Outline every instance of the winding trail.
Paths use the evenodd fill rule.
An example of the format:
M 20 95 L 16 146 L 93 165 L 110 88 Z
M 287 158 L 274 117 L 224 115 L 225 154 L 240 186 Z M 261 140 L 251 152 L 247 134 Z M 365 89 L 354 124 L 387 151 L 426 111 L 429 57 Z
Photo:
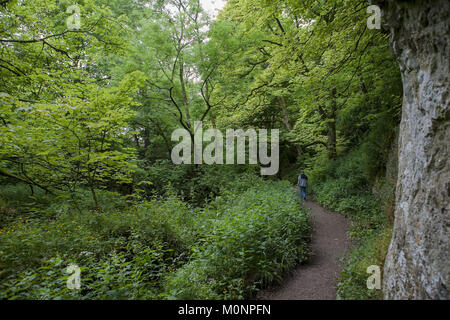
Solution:
M 341 270 L 343 265 L 340 259 L 343 255 L 347 254 L 351 246 L 351 242 L 346 235 L 350 224 L 348 220 L 340 214 L 328 211 L 319 205 L 311 201 L 306 201 L 305 207 L 310 209 L 310 213 L 313 217 L 314 229 L 313 237 L 310 245 L 312 250 L 312 256 L 306 263 L 297 267 L 286 279 L 282 285 L 276 288 L 269 290 L 263 290 L 259 292 L 256 298 L 266 300 L 332 300 L 336 299 L 336 290 L 337 278 Z

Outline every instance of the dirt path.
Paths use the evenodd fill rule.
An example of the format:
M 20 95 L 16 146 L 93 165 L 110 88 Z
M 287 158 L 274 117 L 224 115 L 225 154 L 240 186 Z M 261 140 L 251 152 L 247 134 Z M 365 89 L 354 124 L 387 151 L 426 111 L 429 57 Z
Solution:
M 312 299 L 317 300 L 325 299 L 332 300 L 336 299 L 336 291 L 337 277 L 341 270 L 342 266 L 340 259 L 343 255 L 347 253 L 351 243 L 346 234 L 349 226 L 349 221 L 340 214 L 328 211 L 319 205 L 311 201 L 307 201 L 305 207 L 310 208 L 314 224 L 314 232 L 311 247 L 313 254 L 309 261 L 305 264 L 298 267 L 285 281 L 281 286 L 270 291 L 260 291 L 257 296 L 257 299 L 277 300 L 308 300 Z

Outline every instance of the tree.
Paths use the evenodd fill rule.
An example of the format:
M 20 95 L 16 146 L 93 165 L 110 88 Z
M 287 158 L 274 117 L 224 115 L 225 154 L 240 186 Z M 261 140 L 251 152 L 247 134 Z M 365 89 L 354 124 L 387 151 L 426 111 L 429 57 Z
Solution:
M 11 172 L 10 176 L 16 177 L 22 181 L 49 190 L 55 189 L 74 193 L 78 187 L 85 186 L 91 191 L 94 202 L 98 206 L 95 188 L 102 186 L 109 182 L 123 183 L 130 182 L 133 169 L 134 149 L 125 146 L 124 140 L 132 134 L 126 121 L 130 118 L 132 101 L 131 94 L 137 90 L 137 86 L 143 83 L 143 76 L 137 73 L 128 75 L 119 86 L 101 90 L 97 85 L 83 86 L 82 89 L 87 91 L 83 97 L 69 96 L 59 103 L 40 103 L 35 105 L 17 101 L 3 93 L 1 104 L 3 119 L 1 146 L 2 173 Z
M 236 97 L 228 100 L 222 112 L 224 121 L 228 122 L 237 120 L 240 124 L 281 125 L 285 128 L 284 140 L 295 145 L 298 153 L 325 147 L 331 160 L 337 156 L 337 142 L 347 139 L 355 139 L 354 131 L 370 112 L 384 112 L 398 108 L 398 101 L 394 101 L 401 89 L 396 84 L 399 80 L 395 62 L 386 45 L 386 36 L 378 32 L 368 32 L 364 18 L 366 6 L 364 1 L 270 1 L 236 0 L 229 2 L 219 17 L 220 28 L 229 30 L 237 44 L 219 33 L 213 40 L 223 43 L 222 47 L 229 52 L 238 52 L 221 68 L 222 92 L 233 91 Z M 357 119 L 353 118 L 350 131 L 347 119 L 356 106 L 362 111 Z M 383 79 L 382 89 L 392 92 L 381 104 L 379 100 L 380 80 Z M 340 120 L 346 125 L 343 138 L 339 138 Z M 264 117 L 275 117 L 276 123 Z M 239 110 L 239 117 L 232 116 Z
M 70 3 L 63 1 L 8 1 L 3 4 L 0 37 L 0 73 L 3 81 L 0 85 L 1 103 L 0 174 L 45 189 L 48 193 L 57 190 L 68 191 L 73 195 L 77 187 L 89 187 L 97 206 L 95 188 L 102 186 L 108 181 L 129 182 L 134 152 L 123 143 L 132 132 L 127 122 L 131 114 L 132 96 L 144 79 L 140 72 L 127 75 L 115 86 L 110 86 L 109 80 L 112 76 L 99 68 L 100 54 L 123 53 L 126 46 L 118 44 L 129 30 L 123 23 L 124 19 L 112 17 L 112 12 L 107 6 L 100 6 L 94 1 L 86 1 L 78 7 L 81 13 L 80 28 L 68 28 L 66 20 L 69 16 L 66 10 Z

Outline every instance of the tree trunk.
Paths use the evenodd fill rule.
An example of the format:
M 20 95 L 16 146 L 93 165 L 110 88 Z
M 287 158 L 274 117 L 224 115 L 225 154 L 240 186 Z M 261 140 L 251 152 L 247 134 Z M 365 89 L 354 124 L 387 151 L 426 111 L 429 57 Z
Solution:
M 160 134 L 163 139 L 164 143 L 165 143 L 166 149 L 168 153 L 168 159 L 172 158 L 171 157 L 171 146 L 168 138 L 165 133 L 163 129 L 158 122 L 155 122 L 156 127 Z
M 211 124 L 214 130 L 216 130 L 217 129 L 214 115 L 213 114 L 211 110 L 209 115 L 210 117 Z
M 282 111 L 283 117 L 283 122 L 285 125 L 288 132 L 289 132 L 293 129 L 292 128 L 290 124 L 288 115 L 286 107 L 286 103 L 285 98 L 281 96 L 282 97 L 278 97 L 278 103 Z
M 327 137 L 327 146 L 329 154 L 328 153 L 329 159 L 335 160 L 336 158 L 337 153 L 336 150 L 336 104 L 337 106 L 336 97 L 336 89 L 332 89 L 331 102 L 331 106 L 327 121 L 328 130 Z
M 399 157 L 394 230 L 384 268 L 383 290 L 386 299 L 450 299 L 449 288 L 450 281 L 449 272 L 449 228 L 450 222 L 448 197 L 450 192 L 450 173 L 448 161 L 450 147 L 449 70 L 449 0 L 417 1 L 371 1 L 382 8 L 382 24 L 390 30 L 391 36 L 390 40 L 392 50 L 398 59 L 402 75 L 404 93 L 403 108 L 399 139 Z
M 189 105 L 189 101 L 185 84 L 184 74 L 184 70 L 183 61 L 180 61 L 180 69 L 179 78 L 182 91 L 183 101 L 183 106 L 185 107 L 187 123 L 188 127 L 190 127 L 190 116 Z
M 282 96 L 277 98 L 278 102 L 278 103 L 282 112 L 283 118 L 283 122 L 288 132 L 291 132 L 292 128 L 291 124 L 290 123 L 286 106 L 286 101 L 284 97 Z M 294 144 L 293 145 L 296 151 L 295 159 L 297 159 L 303 152 L 302 148 L 294 142 Z
M 95 205 L 96 209 L 99 209 L 100 208 L 99 205 L 96 193 L 95 191 L 93 182 L 89 182 L 91 183 L 89 185 L 90 189 Z
M 145 158 L 150 147 L 151 142 L 150 141 L 150 130 L 148 126 L 146 126 L 144 127 L 143 136 L 143 148 L 139 149 L 139 154 L 141 158 Z

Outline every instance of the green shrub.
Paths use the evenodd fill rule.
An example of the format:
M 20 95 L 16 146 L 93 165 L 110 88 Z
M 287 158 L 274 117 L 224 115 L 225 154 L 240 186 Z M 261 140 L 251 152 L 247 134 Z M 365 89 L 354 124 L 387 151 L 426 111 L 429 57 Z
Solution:
M 0 230 L 0 277 L 2 281 L 0 288 L 0 295 L 4 298 L 40 298 L 44 296 L 51 299 L 60 298 L 89 298 L 102 299 L 155 298 L 161 281 L 170 268 L 176 268 L 188 258 L 186 254 L 195 241 L 195 228 L 189 206 L 175 198 L 169 198 L 163 201 L 152 201 L 120 211 L 103 212 L 99 211 L 75 211 L 56 213 L 52 219 L 44 218 L 27 219 L 17 218 L 16 223 Z M 63 278 L 63 270 L 71 261 L 85 269 L 83 292 L 73 297 L 73 292 L 67 292 Z
M 367 279 L 371 275 L 367 273 L 367 267 L 374 265 L 379 266 L 382 274 L 385 259 L 392 233 L 392 228 L 386 227 L 367 237 L 358 245 L 353 248 L 350 253 L 345 267 L 341 273 L 338 285 L 338 296 L 340 299 L 357 300 L 382 299 L 382 292 L 378 289 L 369 290 L 367 287 Z
M 133 299 L 142 298 L 153 299 L 157 297 L 158 283 L 162 275 L 166 272 L 167 264 L 163 257 L 165 252 L 160 244 L 155 243 L 152 247 L 145 246 L 138 241 L 121 241 L 122 247 L 99 257 L 95 253 L 87 251 L 81 253 L 77 256 L 71 256 L 75 261 L 59 257 L 43 260 L 39 267 L 32 269 L 27 268 L 16 275 L 6 280 L 0 293 L 0 298 L 17 299 Z M 68 279 L 67 266 L 73 262 L 81 267 L 81 290 L 68 289 L 66 284 Z
M 266 182 L 263 187 L 251 188 L 224 203 L 216 204 L 217 208 L 207 213 L 208 217 L 205 222 L 210 226 L 205 233 L 205 246 L 197 251 L 192 261 L 172 275 L 168 280 L 166 289 L 169 298 L 186 299 L 215 299 L 219 297 L 229 299 L 241 299 L 251 296 L 257 287 L 262 287 L 280 281 L 284 272 L 293 268 L 295 264 L 306 260 L 309 254 L 307 245 L 310 235 L 310 227 L 309 218 L 300 207 L 291 185 L 286 182 Z
M 243 174 L 232 182 L 221 185 L 221 194 L 203 208 L 194 208 L 170 193 L 161 199 L 124 203 L 122 198 L 110 193 L 105 193 L 104 201 L 109 201 L 108 210 L 89 209 L 89 204 L 82 202 L 76 210 L 64 198 L 42 210 L 51 214 L 40 216 L 16 216 L 13 222 L 0 229 L 0 299 L 148 299 L 171 298 L 204 298 L 217 299 L 250 297 L 257 287 L 265 286 L 280 280 L 283 273 L 308 256 L 307 244 L 310 234 L 309 218 L 301 209 L 292 187 L 286 182 L 267 182 L 251 175 Z M 72 263 L 81 267 L 81 290 L 68 290 L 66 284 L 68 277 L 66 267 Z M 82 191 L 77 194 L 80 199 L 90 196 Z
M 259 171 L 259 167 L 254 165 L 239 165 L 235 166 L 213 165 L 204 166 L 186 165 L 176 165 L 169 161 L 165 160 L 159 160 L 152 164 L 142 164 L 144 167 L 137 170 L 134 178 L 137 183 L 144 181 L 150 181 L 152 182 L 144 187 L 140 187 L 145 193 L 150 193 L 157 196 L 162 196 L 166 194 L 169 184 L 171 192 L 179 196 L 184 200 L 198 206 L 203 206 L 206 202 L 210 201 L 222 193 L 222 189 L 232 188 L 236 188 L 235 181 L 241 181 L 248 187 L 251 180 L 256 181 L 258 178 L 255 173 Z

